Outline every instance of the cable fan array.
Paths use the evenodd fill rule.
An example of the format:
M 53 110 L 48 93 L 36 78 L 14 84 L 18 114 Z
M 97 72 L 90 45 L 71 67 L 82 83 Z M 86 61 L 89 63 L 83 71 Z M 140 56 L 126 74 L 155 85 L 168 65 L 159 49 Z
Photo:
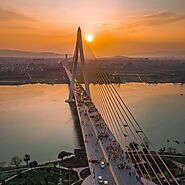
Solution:
M 172 181 L 176 184 L 179 184 L 176 179 L 173 175 L 168 167 L 163 160 L 154 147 L 151 143 L 136 119 L 133 115 L 121 96 L 119 94 L 115 86 L 111 81 L 112 76 L 108 73 L 98 68 L 99 62 L 98 60 L 89 46 L 86 42 L 84 42 L 85 56 L 86 57 L 87 69 L 90 69 L 91 74 L 93 72 L 96 78 L 96 86 L 98 90 L 98 98 L 94 98 L 93 93 L 92 96 L 93 101 L 96 105 L 100 113 L 110 129 L 118 141 L 140 175 L 145 178 L 156 183 L 161 185 L 166 184 L 170 185 Z

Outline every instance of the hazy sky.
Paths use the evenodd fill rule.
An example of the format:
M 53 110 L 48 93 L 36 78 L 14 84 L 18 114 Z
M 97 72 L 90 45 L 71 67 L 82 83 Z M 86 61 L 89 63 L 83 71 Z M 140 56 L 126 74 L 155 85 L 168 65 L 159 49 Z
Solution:
M 14 49 L 40 51 L 54 51 L 64 53 L 73 53 L 77 26 L 81 26 L 84 34 L 94 34 L 94 41 L 89 44 L 97 56 L 104 55 L 161 55 L 183 55 L 185 52 L 185 0 L 91 0 L 5 0 L 0 0 L 0 49 Z

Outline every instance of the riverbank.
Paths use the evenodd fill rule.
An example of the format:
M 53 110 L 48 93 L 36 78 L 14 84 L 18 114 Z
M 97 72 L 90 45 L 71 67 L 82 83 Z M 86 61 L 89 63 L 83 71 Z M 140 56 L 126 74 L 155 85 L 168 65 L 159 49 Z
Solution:
M 63 82 L 59 80 L 41 80 L 25 80 L 21 81 L 11 80 L 0 80 L 0 85 L 5 86 L 13 86 L 22 85 L 39 84 L 53 85 L 62 84 L 69 84 L 69 82 Z M 139 80 L 137 76 L 132 78 L 131 79 L 114 81 L 113 84 L 115 83 L 116 84 L 134 83 L 138 83 L 155 84 L 163 84 L 168 83 L 168 84 L 172 83 L 179 84 L 185 84 L 185 82 L 183 81 L 165 80 L 167 81 L 158 81 L 150 79 L 147 80 L 143 78 L 142 81 L 140 77 L 140 79 Z M 92 84 L 96 85 L 98 83 L 93 82 Z M 104 85 L 106 83 L 105 81 Z M 99 82 L 98 84 L 100 84 Z
M 36 81 L 34 80 L 25 80 L 21 81 L 11 80 L 0 80 L 0 85 L 22 85 L 37 84 L 45 84 L 49 85 L 62 84 L 68 84 L 68 83 L 56 80 L 57 81 L 55 81 L 51 80 L 53 81 L 45 80 L 39 80 L 41 81 L 37 80 Z
M 69 178 L 68 174 L 73 172 L 73 176 L 71 176 L 71 183 L 75 183 L 79 181 L 80 180 L 81 182 L 90 174 L 86 172 L 86 170 L 83 172 L 84 169 L 88 169 L 88 164 L 86 156 L 83 157 L 85 158 L 77 158 L 79 157 L 72 156 L 72 157 L 64 159 L 65 160 L 58 160 L 50 162 L 46 162 L 38 165 L 37 167 L 31 168 L 27 167 L 27 165 L 21 166 L 19 168 L 13 167 L 15 166 L 9 167 L 1 167 L 0 170 L 0 182 L 8 182 L 11 184 L 20 184 L 20 180 L 22 182 L 26 181 L 26 179 L 31 178 L 33 183 L 34 184 L 39 181 L 43 181 L 47 180 L 49 184 L 49 180 L 51 180 L 50 184 L 57 184 L 60 177 L 62 178 L 64 183 L 62 184 L 66 185 L 65 184 Z M 55 175 L 55 178 L 50 176 Z M 78 178 L 76 176 L 78 171 Z M 82 169 L 80 170 L 75 170 L 77 169 Z M 82 171 L 82 175 L 79 175 L 81 173 Z
M 72 157 L 62 160 L 57 160 L 52 162 L 48 162 L 41 164 L 37 165 L 39 166 L 34 168 L 29 168 L 25 165 L 18 168 L 18 169 L 14 167 L 8 169 L 6 168 L 1 168 L 0 171 L 0 182 L 5 181 L 5 180 L 9 183 L 5 183 L 8 185 L 13 183 L 13 184 L 17 185 L 21 183 L 26 182 L 30 178 L 33 183 L 34 184 L 40 182 L 45 185 L 47 181 L 52 185 L 59 183 L 59 179 L 61 178 L 64 185 L 70 182 L 68 181 L 69 177 L 69 173 L 71 173 L 71 183 L 75 184 L 81 184 L 86 177 L 90 174 L 86 157 L 82 159 L 72 156 Z M 185 155 L 179 154 L 174 154 L 168 153 L 164 152 L 166 153 L 159 153 L 160 155 L 177 178 L 181 178 L 185 176 L 184 165 L 185 165 L 184 161 L 185 157 Z M 179 161 L 181 162 L 176 162 Z
M 79 176 L 77 172 L 75 170 L 69 169 L 65 169 L 57 167 L 43 166 L 45 167 L 39 167 L 31 169 L 29 169 L 19 172 L 12 176 L 7 179 L 2 180 L 2 184 L 7 184 L 5 185 L 13 184 L 17 185 L 22 184 L 41 184 L 45 185 L 49 184 L 51 185 L 55 185 L 59 183 L 62 183 L 62 185 L 66 185 L 70 182 L 72 184 L 78 181 L 79 180 Z

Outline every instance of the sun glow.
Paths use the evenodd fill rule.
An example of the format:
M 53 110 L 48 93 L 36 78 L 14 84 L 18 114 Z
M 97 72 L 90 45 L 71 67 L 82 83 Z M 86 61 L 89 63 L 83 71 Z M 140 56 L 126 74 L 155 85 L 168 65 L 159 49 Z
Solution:
M 95 37 L 91 34 L 87 34 L 86 36 L 85 34 L 85 40 L 89 42 L 92 42 L 94 38 Z

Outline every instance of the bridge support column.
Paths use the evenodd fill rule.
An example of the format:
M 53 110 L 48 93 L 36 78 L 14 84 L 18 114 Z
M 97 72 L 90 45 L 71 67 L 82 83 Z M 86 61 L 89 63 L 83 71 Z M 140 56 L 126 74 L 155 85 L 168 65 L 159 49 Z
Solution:
M 74 85 L 76 77 L 77 72 L 78 62 L 79 55 L 80 53 L 80 57 L 81 63 L 83 76 L 85 85 L 85 89 L 89 97 L 90 97 L 89 80 L 88 82 L 87 70 L 85 64 L 85 59 L 83 50 L 82 37 L 81 30 L 79 26 L 77 33 L 77 38 L 75 50 L 73 59 L 73 63 L 72 76 L 70 82 L 70 88 L 69 97 L 67 101 L 69 103 L 73 103 L 74 101 Z

